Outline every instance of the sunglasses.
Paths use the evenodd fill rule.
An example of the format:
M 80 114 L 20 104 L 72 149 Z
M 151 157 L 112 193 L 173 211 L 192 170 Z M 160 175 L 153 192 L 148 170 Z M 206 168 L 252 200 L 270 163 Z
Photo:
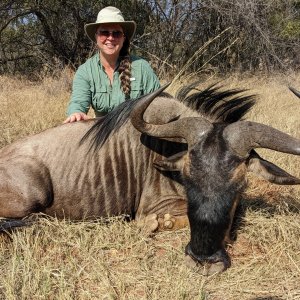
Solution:
M 116 39 L 119 39 L 124 36 L 124 33 L 121 31 L 113 31 L 103 30 L 99 30 L 98 32 L 97 30 L 97 35 L 98 35 L 103 38 L 103 37 L 107 38 L 111 36 Z

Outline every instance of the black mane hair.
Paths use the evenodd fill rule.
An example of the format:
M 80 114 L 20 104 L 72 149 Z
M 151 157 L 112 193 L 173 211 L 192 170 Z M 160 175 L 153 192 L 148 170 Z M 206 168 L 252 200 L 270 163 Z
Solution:
M 241 94 L 248 90 L 234 89 L 221 91 L 222 86 L 218 86 L 214 84 L 203 90 L 194 87 L 199 84 L 199 81 L 186 87 L 181 88 L 177 93 L 175 97 L 177 99 L 193 110 L 198 112 L 203 115 L 208 117 L 215 122 L 220 122 L 228 124 L 241 120 L 246 113 L 250 110 L 255 103 L 255 95 L 248 95 L 242 96 Z M 199 92 L 194 92 L 188 96 L 188 95 L 193 89 Z
M 209 118 L 214 122 L 231 123 L 241 120 L 244 115 L 248 112 L 255 103 L 255 95 L 250 95 L 246 96 L 240 95 L 247 90 L 234 89 L 221 91 L 219 86 L 215 84 L 210 86 L 203 90 L 199 90 L 196 86 L 200 83 L 197 82 L 180 89 L 175 98 L 193 110 Z M 104 117 L 98 119 L 96 122 L 83 137 L 80 143 L 85 142 L 90 136 L 92 137 L 91 141 L 90 148 L 95 150 L 99 148 L 103 145 L 110 135 L 117 131 L 129 118 L 132 110 L 142 97 L 137 99 L 126 101 L 121 104 L 116 108 Z M 159 96 L 170 98 L 173 98 L 169 94 L 163 93 Z M 191 94 L 192 95 L 187 95 L 194 90 L 198 91 Z

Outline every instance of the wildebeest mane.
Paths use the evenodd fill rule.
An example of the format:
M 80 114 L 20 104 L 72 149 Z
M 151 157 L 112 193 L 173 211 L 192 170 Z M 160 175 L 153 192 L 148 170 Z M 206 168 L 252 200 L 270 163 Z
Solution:
M 216 84 L 210 86 L 203 90 L 196 89 L 198 82 L 182 88 L 177 93 L 175 98 L 177 99 L 191 109 L 198 112 L 209 119 L 214 122 L 232 123 L 241 119 L 251 108 L 255 103 L 254 95 L 240 95 L 247 90 L 234 89 L 222 91 Z M 129 119 L 131 111 L 142 97 L 137 99 L 125 101 L 104 117 L 98 119 L 96 122 L 82 138 L 81 143 L 85 142 L 88 137 L 92 137 L 90 144 L 90 148 L 95 150 L 101 147 L 109 137 L 112 134 L 122 127 L 123 124 Z M 159 96 L 169 98 L 171 97 L 168 93 L 163 93 Z M 198 91 L 189 95 L 187 94 L 194 90 Z
M 214 84 L 203 90 L 199 90 L 196 85 L 200 84 L 197 82 L 186 87 L 181 88 L 177 93 L 175 97 L 177 99 L 193 110 L 209 118 L 214 122 L 231 123 L 241 120 L 244 115 L 250 110 L 255 103 L 255 95 L 240 95 L 248 90 L 239 89 L 221 90 L 222 87 Z M 198 92 L 194 92 L 190 95 L 188 95 L 192 90 L 196 90 Z
M 103 117 L 98 118 L 96 122 L 87 132 L 83 137 L 80 142 L 80 144 L 86 141 L 88 137 L 92 136 L 92 138 L 90 146 L 90 150 L 94 148 L 95 149 L 100 148 L 103 144 L 113 132 L 119 129 L 128 119 L 131 111 L 139 99 L 132 100 L 128 100 L 122 103 L 113 110 Z

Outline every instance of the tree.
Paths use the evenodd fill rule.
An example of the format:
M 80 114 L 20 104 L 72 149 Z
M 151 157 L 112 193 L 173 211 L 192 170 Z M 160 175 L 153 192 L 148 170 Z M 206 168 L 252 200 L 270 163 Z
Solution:
M 234 71 L 265 71 L 295 69 L 300 61 L 300 0 L 187 0 L 134 0 L 128 1 L 114 0 L 60 0 L 2 0 L 0 7 L 0 73 L 27 74 L 31 77 L 43 70 L 49 71 L 52 67 L 70 65 L 75 68 L 87 59 L 95 49 L 84 33 L 84 24 L 95 21 L 99 10 L 106 6 L 112 5 L 121 9 L 127 19 L 135 20 L 138 26 L 132 47 L 133 52 L 147 58 L 160 76 L 173 76 L 188 65 L 187 72 L 198 72 L 205 66 L 222 73 Z
M 125 1 L 67 0 L 60 1 L 56 0 L 38 1 L 39 0 L 16 1 L 10 1 L 6 0 L 0 7 L 0 39 L 1 43 L 0 50 L 1 73 L 6 72 L 18 73 L 18 72 L 31 74 L 34 69 L 40 70 L 44 65 L 51 69 L 52 64 L 70 65 L 75 68 L 85 60 L 93 50 L 93 46 L 84 33 L 84 23 L 95 22 L 99 10 L 105 6 L 112 5 L 119 7 L 128 18 L 132 18 L 135 11 L 140 12 L 134 17 L 142 25 L 145 21 L 145 14 L 141 14 L 145 7 L 143 3 L 139 1 Z

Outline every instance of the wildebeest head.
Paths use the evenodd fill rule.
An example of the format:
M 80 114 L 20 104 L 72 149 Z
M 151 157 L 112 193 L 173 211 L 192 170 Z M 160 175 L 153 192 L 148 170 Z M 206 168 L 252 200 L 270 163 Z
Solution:
M 217 122 L 212 122 L 206 117 L 191 117 L 181 118 L 163 125 L 150 124 L 144 121 L 143 114 L 158 92 L 157 92 L 142 99 L 134 108 L 131 114 L 131 120 L 134 127 L 144 134 L 164 139 L 177 138 L 184 139 L 188 145 L 188 150 L 154 162 L 155 167 L 163 171 L 180 171 L 188 200 L 188 214 L 191 231 L 191 239 L 186 248 L 186 253 L 198 262 L 221 263 L 220 272 L 230 266 L 230 260 L 225 250 L 224 241 L 227 230 L 230 226 L 232 211 L 240 194 L 246 186 L 246 172 L 250 170 L 258 174 L 271 182 L 282 184 L 300 184 L 300 180 L 271 163 L 261 158 L 253 149 L 260 148 L 266 148 L 282 152 L 300 155 L 300 140 L 294 138 L 269 126 L 253 122 L 240 121 L 240 117 L 244 114 L 253 103 L 247 102 L 235 111 L 237 116 L 235 120 L 232 114 L 231 121 L 225 120 Z M 223 103 L 218 111 L 227 112 L 234 107 L 235 103 Z

